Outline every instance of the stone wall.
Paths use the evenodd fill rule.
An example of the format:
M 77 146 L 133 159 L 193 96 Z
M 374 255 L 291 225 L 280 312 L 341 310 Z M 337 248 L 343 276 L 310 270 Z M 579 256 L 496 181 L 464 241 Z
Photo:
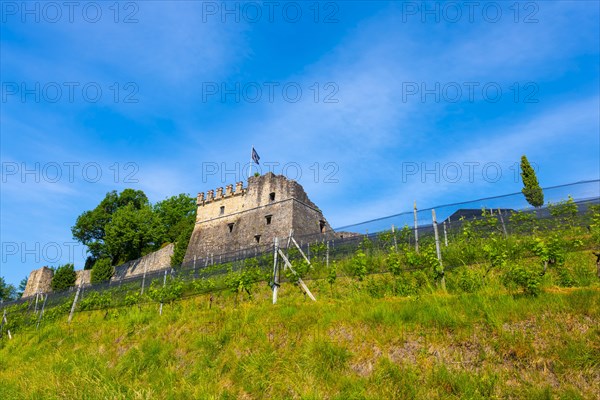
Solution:
M 138 275 L 144 274 L 144 272 L 151 272 L 166 268 L 171 265 L 171 257 L 174 251 L 174 244 L 169 244 L 161 249 L 140 258 L 115 267 L 115 273 L 111 280 L 114 281 Z
M 170 244 L 157 251 L 140 258 L 115 267 L 115 274 L 111 280 L 116 281 L 121 279 L 143 274 L 144 271 L 149 272 L 160 270 L 170 266 L 174 248 L 174 244 Z M 39 269 L 32 271 L 29 276 L 26 288 L 23 294 L 22 298 L 33 296 L 37 293 L 47 293 L 52 292 L 51 284 L 54 273 L 49 267 L 43 267 Z M 77 270 L 75 285 L 77 288 L 80 284 L 87 285 L 91 284 L 91 270 Z
M 54 273 L 50 268 L 45 266 L 41 268 L 33 271 L 29 275 L 25 290 L 22 296 L 23 298 L 33 296 L 37 293 L 48 293 L 52 291 L 51 284 Z
M 79 271 L 74 271 L 76 272 L 76 276 L 75 287 L 77 287 L 81 285 L 87 285 L 91 284 L 91 270 L 77 270 Z
M 301 185 L 292 180 L 288 180 L 285 176 L 269 173 L 262 176 L 248 178 L 248 187 L 244 189 L 241 182 L 237 184 L 234 193 L 232 185 L 227 186 L 225 192 L 220 188 L 206 193 L 199 193 L 197 201 L 198 206 L 196 222 L 183 263 L 192 263 L 194 258 L 205 258 L 211 254 L 218 255 L 242 249 L 271 244 L 275 237 L 286 238 L 292 228 L 295 236 L 311 234 L 317 235 L 332 231 L 322 213 L 309 199 Z

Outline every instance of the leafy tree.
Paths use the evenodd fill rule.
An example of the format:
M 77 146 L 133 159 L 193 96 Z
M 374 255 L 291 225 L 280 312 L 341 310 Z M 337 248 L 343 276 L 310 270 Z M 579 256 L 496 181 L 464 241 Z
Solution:
M 107 253 L 112 259 L 113 264 L 118 264 L 141 257 L 141 256 L 159 248 L 163 241 L 164 237 L 164 229 L 158 217 L 153 211 L 151 207 L 147 205 L 137 210 L 134 204 L 129 204 L 120 208 L 112 215 L 112 220 L 105 226 L 106 234 L 104 238 Z
M 154 210 L 161 222 L 165 230 L 165 240 L 171 242 L 175 243 L 174 253 L 171 259 L 171 265 L 180 265 L 183 261 L 195 222 L 197 208 L 195 199 L 185 194 L 180 194 L 177 196 L 173 196 L 155 204 Z
M 16 297 L 16 290 L 14 286 L 14 285 L 6 283 L 5 279 L 2 277 L 0 277 L 0 300 L 5 301 L 10 301 L 15 299 Z
M 91 274 L 91 284 L 101 283 L 110 280 L 114 274 L 114 267 L 112 266 L 110 258 L 102 258 L 95 263 L 92 269 Z
M 61 291 L 66 289 L 74 285 L 76 280 L 76 275 L 73 264 L 69 263 L 58 267 L 55 271 L 51 282 L 51 286 L 54 291 Z
M 173 196 L 155 204 L 154 210 L 165 229 L 165 237 L 167 241 L 173 242 L 177 241 L 182 231 L 186 230 L 195 223 L 196 211 L 197 207 L 195 199 L 185 194 L 180 194 L 177 196 Z
M 88 250 L 94 260 L 107 256 L 108 254 L 104 240 L 106 233 L 106 226 L 111 222 L 113 215 L 118 210 L 131 204 L 134 209 L 140 209 L 149 205 L 149 201 L 143 191 L 130 189 L 125 189 L 119 194 L 115 191 L 108 192 L 104 199 L 92 210 L 86 211 L 78 217 L 75 224 L 71 229 L 73 238 L 77 240 L 88 247 Z M 85 263 L 89 267 L 90 264 Z
M 188 244 L 192 233 L 194 225 L 191 224 L 181 231 L 178 237 L 176 238 L 173 255 L 171 257 L 171 266 L 178 266 L 182 264 L 186 253 Z
M 88 256 L 86 259 L 84 266 L 84 270 L 91 270 L 96 262 L 97 262 L 97 258 L 96 258 L 92 256 Z
M 522 181 L 524 186 L 522 191 L 528 203 L 534 207 L 541 207 L 544 203 L 544 198 L 542 189 L 539 184 L 534 170 L 530 164 L 526 156 L 524 154 L 521 158 L 521 166 L 520 164 Z

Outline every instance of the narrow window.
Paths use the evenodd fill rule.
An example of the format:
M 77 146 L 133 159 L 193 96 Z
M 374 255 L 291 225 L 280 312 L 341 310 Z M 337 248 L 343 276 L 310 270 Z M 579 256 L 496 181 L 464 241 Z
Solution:
M 326 224 L 324 220 L 320 220 L 319 222 L 320 230 L 321 233 L 324 233 L 326 225 Z
M 272 216 L 273 215 L 268 215 L 266 216 L 265 217 L 267 226 L 268 225 L 270 225 L 271 224 Z
M 221 206 L 220 209 L 220 215 L 223 215 L 225 211 L 225 206 Z
M 231 233 L 233 231 L 234 223 L 229 223 L 228 226 L 229 232 Z
M 275 202 L 275 192 L 271 192 L 269 195 L 269 201 L 273 202 L 274 200 Z
M 257 244 L 261 243 L 260 242 L 261 235 L 255 235 L 254 237 Z

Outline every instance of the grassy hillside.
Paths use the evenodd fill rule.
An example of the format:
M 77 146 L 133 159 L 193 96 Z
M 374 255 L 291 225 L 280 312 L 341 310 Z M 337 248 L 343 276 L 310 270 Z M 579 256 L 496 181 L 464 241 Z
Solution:
M 38 319 L 32 299 L 7 307 L 12 338 L 0 338 L 0 399 L 345 399 L 527 398 L 597 399 L 600 392 L 600 285 L 594 253 L 600 243 L 600 210 L 586 224 L 575 224 L 573 217 L 539 222 L 526 215 L 516 215 L 523 220 L 510 235 L 503 234 L 491 214 L 477 222 L 464 221 L 442 249 L 443 266 L 438 260 L 432 238 L 422 238 L 419 254 L 411 247 L 405 228 L 394 237 L 390 231 L 378 234 L 376 240 L 360 237 L 354 245 L 337 246 L 330 259 L 324 243 L 311 244 L 313 269 L 294 251 L 287 252 L 299 273 L 303 275 L 318 302 L 309 301 L 294 283 L 283 284 L 278 304 L 272 305 L 268 281 L 272 265 L 271 254 L 194 271 L 179 269 L 174 276 L 149 282 L 142 296 L 139 281 L 89 288 L 80 299 L 72 324 L 66 323 L 74 292 L 57 293 L 35 329 Z M 160 302 L 165 303 L 162 315 L 158 315 Z M 296 277 L 283 273 L 292 282 Z
M 564 288 L 548 285 L 538 297 L 511 294 L 497 288 L 485 288 L 476 293 L 452 295 L 436 290 L 409 297 L 374 295 L 365 288 L 369 285 L 381 286 L 391 278 L 387 273 L 363 282 L 340 277 L 332 289 L 325 280 L 310 281 L 309 285 L 319 300 L 315 303 L 305 298 L 293 284 L 284 284 L 278 305 L 270 305 L 270 289 L 264 284 L 257 286 L 252 299 L 227 292 L 216 293 L 210 309 L 209 295 L 201 295 L 167 305 L 161 317 L 156 304 L 77 313 L 70 326 L 64 317 L 44 325 L 19 332 L 13 339 L 0 341 L 0 399 L 141 399 L 336 398 L 341 399 L 428 398 L 595 398 L 600 391 L 600 291 L 596 284 L 587 288 Z

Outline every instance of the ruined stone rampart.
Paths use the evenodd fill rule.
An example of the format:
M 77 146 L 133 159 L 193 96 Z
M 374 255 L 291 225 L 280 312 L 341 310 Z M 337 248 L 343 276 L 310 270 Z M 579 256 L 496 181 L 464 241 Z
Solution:
M 54 274 L 53 270 L 45 266 L 41 268 L 33 271 L 29 275 L 25 290 L 22 297 L 28 297 L 36 295 L 36 293 L 47 293 L 52 291 L 51 286 L 52 279 Z
M 115 273 L 111 280 L 116 281 L 134 276 L 167 268 L 171 265 L 171 257 L 174 251 L 174 244 L 169 244 L 159 250 L 140 258 L 115 267 Z
M 166 268 L 170 266 L 170 260 L 174 250 L 174 244 L 169 244 L 163 248 L 140 258 L 115 267 L 115 274 L 111 280 L 114 281 L 139 275 L 141 275 L 145 272 L 151 272 Z M 39 269 L 32 271 L 29 276 L 26 288 L 23 294 L 22 298 L 33 296 L 37 293 L 47 293 L 52 292 L 51 284 L 54 273 L 53 270 L 47 267 L 43 267 Z M 75 287 L 81 285 L 85 286 L 91 284 L 91 270 L 77 270 L 76 273 Z
M 77 271 L 76 272 L 76 277 L 75 286 L 77 287 L 81 285 L 84 286 L 91 284 L 91 270 L 79 270 Z

